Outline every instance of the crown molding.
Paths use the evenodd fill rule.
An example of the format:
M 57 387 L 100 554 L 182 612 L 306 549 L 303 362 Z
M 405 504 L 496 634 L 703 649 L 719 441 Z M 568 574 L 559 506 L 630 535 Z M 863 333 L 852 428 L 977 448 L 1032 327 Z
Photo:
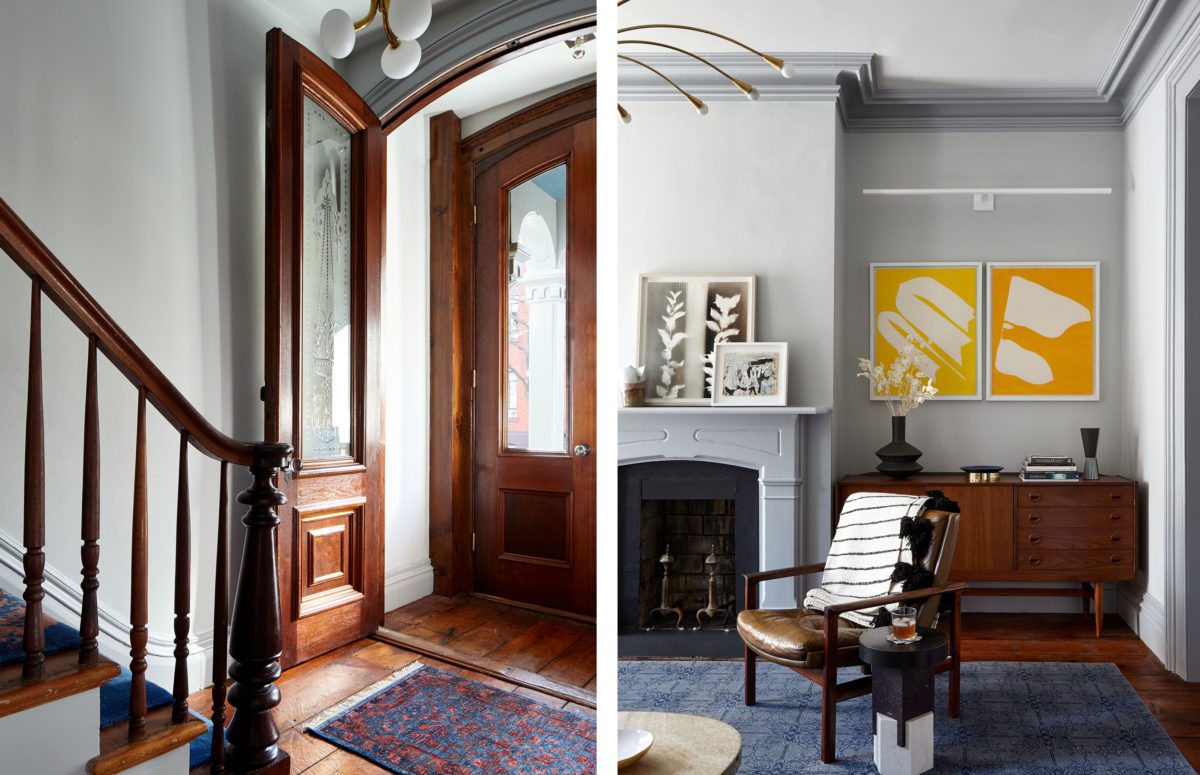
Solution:
M 790 62 L 796 74 L 786 80 L 757 56 L 743 53 L 701 54 L 732 74 L 755 85 L 762 101 L 835 101 L 847 131 L 1090 131 L 1123 129 L 1200 17 L 1200 0 L 1140 0 L 1096 86 L 1080 88 L 881 89 L 877 84 L 874 53 L 769 52 Z M 633 56 L 664 71 L 689 91 L 707 102 L 740 101 L 747 99 L 712 69 L 682 54 L 629 52 Z M 627 102 L 683 100 L 671 86 L 636 64 L 621 61 L 618 68 L 620 100 Z
M 440 17 L 436 15 L 430 28 L 420 39 L 422 50 L 421 62 L 413 73 L 405 78 L 397 80 L 382 76 L 380 81 L 366 93 L 364 99 L 377 115 L 384 116 L 407 99 L 463 63 L 494 49 L 511 44 L 522 37 L 561 24 L 595 17 L 595 0 L 475 0 Z

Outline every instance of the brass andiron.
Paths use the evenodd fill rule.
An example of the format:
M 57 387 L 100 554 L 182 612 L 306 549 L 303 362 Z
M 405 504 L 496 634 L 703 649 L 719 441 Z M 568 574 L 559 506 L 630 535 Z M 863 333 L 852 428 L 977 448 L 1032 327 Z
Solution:
M 673 628 L 682 631 L 682 620 L 685 612 L 679 607 L 670 605 L 669 601 L 670 575 L 670 569 L 674 559 L 670 552 L 670 547 L 668 543 L 665 553 L 660 557 L 659 561 L 663 566 L 663 571 L 660 606 L 652 609 L 649 615 L 651 624 L 643 629 L 647 631 L 657 629 L 653 623 L 654 615 L 661 613 L 674 614 L 676 618 Z
M 711 625 L 719 613 L 722 621 L 722 628 L 729 631 L 728 623 L 729 611 L 725 608 L 718 606 L 716 591 L 716 567 L 719 561 L 714 544 L 709 555 L 705 558 L 704 562 L 708 577 L 708 602 L 706 607 L 696 612 L 697 626 L 693 629 L 700 630 L 704 628 L 703 616 L 707 616 Z

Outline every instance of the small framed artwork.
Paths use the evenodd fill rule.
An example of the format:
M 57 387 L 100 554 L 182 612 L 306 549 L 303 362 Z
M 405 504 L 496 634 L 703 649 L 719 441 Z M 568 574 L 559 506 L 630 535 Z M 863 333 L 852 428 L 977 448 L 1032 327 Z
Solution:
M 711 403 L 714 374 L 713 353 L 720 343 L 753 342 L 755 311 L 755 276 L 641 274 L 639 278 L 638 361 L 645 369 L 646 405 L 707 405 Z
M 787 406 L 787 342 L 753 343 L 722 343 L 715 346 L 715 374 L 714 389 L 711 401 L 713 406 Z
M 930 377 L 938 391 L 934 400 L 977 400 L 983 398 L 983 333 L 980 320 L 983 303 L 982 263 L 871 263 L 871 361 L 887 367 L 908 344 L 910 337 L 916 346 L 916 361 L 922 372 Z M 872 394 L 872 400 L 884 400 L 887 396 Z
M 1099 262 L 1012 262 L 988 264 L 989 286 L 987 400 L 1066 401 L 1099 401 Z

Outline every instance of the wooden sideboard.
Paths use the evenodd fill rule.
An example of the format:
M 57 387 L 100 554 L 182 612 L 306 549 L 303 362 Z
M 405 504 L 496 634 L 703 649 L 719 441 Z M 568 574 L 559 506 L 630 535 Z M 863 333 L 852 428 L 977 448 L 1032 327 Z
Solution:
M 1137 482 L 1123 477 L 1105 476 L 1093 481 L 1022 482 L 1016 474 L 1003 474 L 997 482 L 969 483 L 963 473 L 923 473 L 901 481 L 879 474 L 847 476 L 838 483 L 835 521 L 846 498 L 852 493 L 870 491 L 921 495 L 937 489 L 960 505 L 961 518 L 951 575 L 951 581 L 1014 582 L 1080 582 L 1080 591 L 1053 587 L 968 588 L 967 594 L 1081 596 L 1084 615 L 1093 601 L 1097 638 L 1102 634 L 1103 582 L 1133 580 L 1136 571 L 1138 535 Z

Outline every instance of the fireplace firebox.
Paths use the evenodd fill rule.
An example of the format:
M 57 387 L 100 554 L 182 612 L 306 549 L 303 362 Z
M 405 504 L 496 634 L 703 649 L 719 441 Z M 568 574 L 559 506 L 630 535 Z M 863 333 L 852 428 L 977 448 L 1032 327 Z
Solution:
M 744 604 L 740 574 L 758 569 L 758 472 L 733 465 L 693 461 L 661 461 L 622 466 L 619 470 L 619 652 L 621 656 L 721 657 L 741 654 L 741 643 L 734 629 L 736 614 Z

